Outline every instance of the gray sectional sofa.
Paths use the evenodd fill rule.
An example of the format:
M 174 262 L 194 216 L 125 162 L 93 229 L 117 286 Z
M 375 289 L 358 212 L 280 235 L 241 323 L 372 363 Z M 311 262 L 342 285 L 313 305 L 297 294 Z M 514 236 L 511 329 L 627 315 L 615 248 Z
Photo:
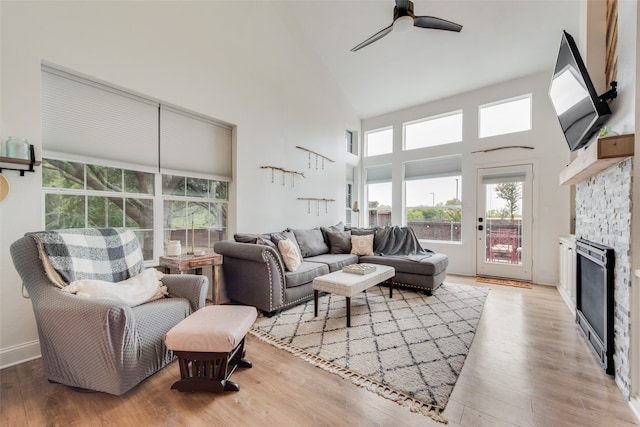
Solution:
M 367 263 L 388 265 L 395 268 L 394 286 L 406 286 L 425 291 L 429 296 L 445 280 L 448 263 L 447 255 L 414 248 L 418 244 L 412 231 L 403 227 L 379 229 L 345 229 L 341 223 L 334 226 L 302 230 L 289 229 L 282 232 L 262 234 L 235 234 L 234 239 L 217 242 L 214 247 L 216 253 L 223 255 L 223 269 L 227 295 L 232 301 L 256 307 L 269 316 L 278 311 L 305 302 L 313 297 L 312 281 L 316 277 L 341 269 L 348 264 Z M 278 241 L 286 238 L 295 242 L 302 257 L 302 264 L 294 271 L 288 271 L 278 248 Z M 350 235 L 373 234 L 373 255 L 351 255 Z M 397 254 L 404 251 L 412 254 Z

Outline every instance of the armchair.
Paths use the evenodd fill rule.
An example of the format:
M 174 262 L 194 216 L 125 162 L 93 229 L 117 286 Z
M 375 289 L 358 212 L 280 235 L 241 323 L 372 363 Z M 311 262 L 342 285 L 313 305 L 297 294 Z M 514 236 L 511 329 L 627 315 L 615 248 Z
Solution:
M 77 388 L 104 392 L 115 395 L 122 395 L 146 378 L 174 360 L 175 356 L 164 344 L 164 336 L 174 326 L 193 312 L 204 306 L 208 285 L 207 276 L 185 275 L 165 275 L 161 281 L 167 288 L 169 296 L 132 307 L 116 300 L 83 297 L 64 292 L 50 277 L 46 270 L 46 262 L 34 235 L 39 233 L 29 233 L 11 245 L 10 252 L 15 266 L 31 299 L 39 336 L 44 372 L 49 381 Z M 127 232 L 122 229 L 79 229 L 66 231 L 95 239 L 108 238 L 109 234 Z M 139 250 L 139 241 L 134 236 L 127 249 Z

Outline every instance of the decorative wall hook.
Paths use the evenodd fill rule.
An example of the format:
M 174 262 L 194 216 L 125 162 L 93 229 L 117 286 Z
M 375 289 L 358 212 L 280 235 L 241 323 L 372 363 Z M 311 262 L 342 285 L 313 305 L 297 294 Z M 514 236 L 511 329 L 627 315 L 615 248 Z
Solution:
M 319 158 L 322 159 L 322 169 L 324 169 L 324 161 L 325 159 L 333 163 L 335 161 L 323 155 L 316 152 L 300 146 L 296 146 L 296 148 L 300 149 L 309 153 L 308 160 L 308 167 L 311 168 L 311 154 L 315 155 L 315 164 L 316 162 L 315 168 L 318 169 L 319 162 Z
M 322 198 L 311 198 L 299 197 L 296 199 L 301 200 L 305 200 L 308 202 L 307 207 L 308 205 L 307 213 L 310 214 L 311 212 L 311 201 L 315 201 L 317 202 L 316 209 L 316 215 L 319 216 L 320 212 L 320 203 L 324 201 L 325 209 L 325 213 L 328 213 L 328 202 L 334 202 L 335 200 L 336 199 Z
M 273 166 L 260 166 L 260 168 L 265 169 L 271 169 L 271 182 L 274 183 L 274 171 L 277 170 L 282 172 L 282 185 L 285 186 L 285 178 L 287 174 L 291 175 L 291 186 L 294 187 L 295 181 L 295 175 L 299 175 L 303 178 L 305 178 L 304 173 L 296 171 L 284 169 L 284 168 Z

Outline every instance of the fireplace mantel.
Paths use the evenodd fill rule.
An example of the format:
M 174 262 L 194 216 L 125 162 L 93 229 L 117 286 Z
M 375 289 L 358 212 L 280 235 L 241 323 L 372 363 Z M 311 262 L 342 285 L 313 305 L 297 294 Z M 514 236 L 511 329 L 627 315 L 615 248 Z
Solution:
M 634 134 L 628 134 L 600 138 L 589 146 L 560 173 L 559 181 L 561 185 L 574 185 L 581 182 L 630 156 L 634 156 Z

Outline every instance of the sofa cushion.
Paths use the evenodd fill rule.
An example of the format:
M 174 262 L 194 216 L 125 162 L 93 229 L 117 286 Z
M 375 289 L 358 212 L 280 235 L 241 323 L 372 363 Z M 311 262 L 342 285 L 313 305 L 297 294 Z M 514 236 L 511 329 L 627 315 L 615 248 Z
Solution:
M 295 244 L 291 240 L 287 239 L 283 239 L 278 241 L 278 248 L 283 260 L 286 267 L 288 271 L 295 272 L 299 267 L 302 262 L 302 259 L 296 249 Z
M 375 234 L 376 230 L 376 228 L 352 228 L 348 229 L 351 233 L 351 235 L 364 235 Z
M 351 250 L 351 254 L 360 255 L 373 255 L 373 242 L 374 234 L 370 234 L 366 235 L 351 235 L 351 244 L 352 248 Z
M 237 242 L 242 243 L 246 243 L 255 244 L 257 239 L 258 235 L 254 233 L 235 233 L 234 236 L 234 240 Z
M 286 283 L 286 287 L 289 288 L 297 287 L 311 282 L 316 277 L 330 273 L 329 268 L 326 264 L 313 262 L 307 262 L 305 259 L 295 272 L 285 272 Z
M 243 243 L 257 244 L 257 239 L 260 237 L 264 239 L 270 239 L 271 238 L 270 233 L 265 234 L 247 233 L 237 233 L 233 235 L 236 242 Z
M 417 261 L 399 256 L 364 256 L 360 258 L 360 263 L 370 263 L 386 265 L 393 267 L 397 272 L 433 276 L 445 271 L 448 265 L 449 260 L 447 254 L 437 253 L 433 253 L 432 255 Z
M 345 231 L 345 226 L 341 220 L 338 224 L 327 227 L 320 227 L 321 230 L 323 234 L 325 242 L 329 248 L 331 246 L 330 243 L 327 233 L 329 231 L 333 232 L 340 231 Z
M 321 230 L 317 228 L 312 229 L 294 229 L 293 231 L 295 235 L 303 258 L 324 254 L 329 252 L 329 248 L 325 242 L 324 237 Z
M 358 263 L 359 258 L 357 255 L 349 254 L 325 254 L 317 256 L 306 258 L 305 261 L 326 264 L 329 268 L 330 272 L 341 270 L 345 266 Z
M 331 231 L 327 230 L 325 234 L 328 238 L 330 245 L 330 254 L 350 254 L 351 250 L 351 235 L 350 231 Z

